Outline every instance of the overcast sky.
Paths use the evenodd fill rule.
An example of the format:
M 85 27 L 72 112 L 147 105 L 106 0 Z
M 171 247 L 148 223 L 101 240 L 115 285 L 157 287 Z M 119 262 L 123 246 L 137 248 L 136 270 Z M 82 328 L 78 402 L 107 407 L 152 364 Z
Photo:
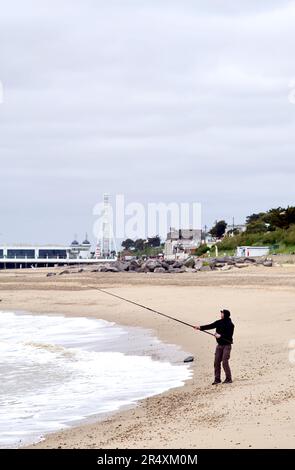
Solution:
M 148 202 L 174 202 L 195 201 L 203 203 L 203 224 L 212 225 L 215 219 L 235 217 L 236 222 L 242 222 L 248 214 L 281 205 L 294 204 L 295 142 L 295 106 L 288 97 L 292 96 L 291 82 L 295 79 L 294 45 L 295 41 L 295 2 L 244 0 L 237 1 L 159 0 L 0 0 L 0 78 L 4 92 L 4 101 L 0 106 L 0 148 L 1 168 L 0 203 L 0 243 L 17 242 L 59 243 L 70 242 L 76 232 L 80 240 L 86 231 L 91 234 L 95 218 L 91 211 L 104 192 L 125 194 L 127 201 Z

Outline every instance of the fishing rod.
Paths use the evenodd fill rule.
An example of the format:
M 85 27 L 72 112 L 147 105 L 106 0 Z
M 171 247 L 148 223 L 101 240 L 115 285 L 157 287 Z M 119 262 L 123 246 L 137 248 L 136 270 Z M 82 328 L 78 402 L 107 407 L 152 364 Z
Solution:
M 196 329 L 195 326 L 189 323 L 183 321 L 179 319 L 163 313 L 151 308 L 133 301 L 125 298 L 113 293 L 107 291 L 101 288 L 92 286 L 88 286 L 91 288 L 99 291 L 106 294 L 124 301 L 129 303 L 140 307 L 157 314 L 164 317 L 182 324 L 189 327 Z M 216 338 L 215 334 L 209 332 L 205 330 L 198 330 L 200 331 Z M 230 341 L 224 338 L 221 338 L 224 340 L 230 343 Z

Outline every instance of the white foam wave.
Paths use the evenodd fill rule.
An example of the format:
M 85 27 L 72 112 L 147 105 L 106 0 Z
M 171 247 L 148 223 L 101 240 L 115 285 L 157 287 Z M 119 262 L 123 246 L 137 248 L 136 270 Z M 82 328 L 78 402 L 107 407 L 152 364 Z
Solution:
M 109 322 L 84 318 L 70 318 L 61 316 L 18 314 L 10 312 L 0 312 L 1 339 L 0 344 L 0 447 L 11 447 L 19 445 L 29 440 L 39 439 L 42 434 L 66 427 L 75 420 L 116 410 L 123 405 L 130 405 L 143 398 L 160 393 L 174 387 L 180 386 L 192 375 L 188 365 L 174 365 L 166 361 L 155 361 L 151 357 L 120 352 L 120 344 L 124 351 L 128 351 L 128 330 Z M 148 337 L 150 352 L 160 344 L 156 337 Z M 144 351 L 146 338 L 143 330 L 141 339 L 136 335 Z

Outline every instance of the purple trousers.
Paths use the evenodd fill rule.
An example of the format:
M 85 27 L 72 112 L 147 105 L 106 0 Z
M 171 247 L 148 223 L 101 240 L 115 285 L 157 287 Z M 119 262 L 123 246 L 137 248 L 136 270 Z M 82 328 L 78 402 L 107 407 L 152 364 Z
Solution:
M 220 383 L 221 379 L 221 363 L 222 363 L 225 374 L 226 381 L 227 380 L 232 380 L 231 371 L 229 364 L 230 355 L 231 351 L 231 346 L 230 344 L 226 345 L 220 345 L 218 344 L 216 348 L 215 355 L 214 367 L 215 373 L 215 381 Z

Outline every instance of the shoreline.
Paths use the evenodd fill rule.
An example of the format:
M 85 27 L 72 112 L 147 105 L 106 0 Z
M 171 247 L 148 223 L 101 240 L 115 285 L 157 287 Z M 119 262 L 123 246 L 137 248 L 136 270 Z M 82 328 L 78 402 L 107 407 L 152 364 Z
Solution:
M 293 307 L 295 299 L 295 292 L 287 287 L 295 287 L 295 269 L 273 268 L 262 276 L 261 270 L 248 271 L 232 277 L 222 273 L 212 276 L 176 274 L 171 280 L 164 275 L 152 276 L 131 275 L 91 276 L 90 280 L 84 275 L 75 275 L 51 282 L 44 278 L 44 273 L 9 273 L 10 282 L 1 283 L 1 310 L 28 310 L 33 313 L 59 313 L 63 315 L 95 317 L 128 326 L 136 326 L 151 329 L 161 342 L 175 344 L 196 357 L 192 365 L 193 379 L 186 382 L 184 386 L 140 401 L 135 408 L 119 411 L 103 420 L 85 424 L 46 436 L 45 440 L 28 447 L 33 448 L 246 448 L 294 448 L 295 433 L 292 427 L 295 417 L 293 402 L 295 395 L 292 385 L 294 366 L 288 362 L 288 342 L 295 333 Z M 142 303 L 191 323 L 204 323 L 215 319 L 220 306 L 230 306 L 237 327 L 231 362 L 234 378 L 233 385 L 211 386 L 213 370 L 212 366 L 215 343 L 204 335 L 133 306 L 116 300 L 93 290 L 84 290 L 87 283 L 98 283 L 122 296 Z
M 148 357 L 153 361 L 163 364 L 163 372 L 167 374 L 167 369 L 164 364 L 168 364 L 172 366 L 184 366 L 181 373 L 175 369 L 175 373 L 180 377 L 173 379 L 173 375 L 167 376 L 167 381 L 163 381 L 154 375 L 155 384 L 156 388 L 165 388 L 165 391 L 153 391 L 149 386 L 149 391 L 143 391 L 146 389 L 139 387 L 135 388 L 131 387 L 128 403 L 122 404 L 111 410 L 99 412 L 92 412 L 78 418 L 64 422 L 64 425 L 54 431 L 40 431 L 40 438 L 28 436 L 19 440 L 20 444 L 11 444 L 10 448 L 28 448 L 43 442 L 47 437 L 63 431 L 79 426 L 101 422 L 113 416 L 117 413 L 137 407 L 139 403 L 148 398 L 157 396 L 182 387 L 192 379 L 192 372 L 189 364 L 183 364 L 183 359 L 187 354 L 179 348 L 175 349 L 174 345 L 163 343 L 153 334 L 153 331 L 145 329 L 141 327 L 132 327 L 122 326 L 112 322 L 113 328 L 124 329 L 124 334 L 119 337 L 119 341 L 114 342 L 114 338 L 106 341 L 105 346 L 99 346 L 98 343 L 92 342 L 92 346 L 84 348 L 82 345 L 79 349 L 79 341 L 76 346 L 68 346 L 78 348 L 77 350 L 101 353 L 115 353 L 124 354 L 127 360 L 129 355 L 131 360 L 135 357 Z M 72 316 L 49 312 L 45 313 L 41 315 L 36 312 L 13 310 L 5 309 L 2 313 L 10 312 L 17 316 L 23 317 L 28 316 L 32 319 L 32 316 L 41 317 L 66 319 L 74 319 Z M 94 320 L 94 317 L 88 317 L 82 316 L 81 319 L 89 320 Z M 84 336 L 81 338 L 82 343 L 88 338 Z M 62 343 L 58 342 L 56 347 L 62 347 Z M 138 398 L 132 397 L 134 393 L 138 395 Z M 52 346 L 55 344 L 52 337 L 51 343 L 53 340 Z M 92 405 L 91 408 L 95 409 L 95 405 Z M 103 320 L 100 317 L 97 321 Z M 144 398 L 139 396 L 146 395 Z M 57 414 L 56 419 L 59 419 Z M 97 406 L 100 405 L 98 401 Z

